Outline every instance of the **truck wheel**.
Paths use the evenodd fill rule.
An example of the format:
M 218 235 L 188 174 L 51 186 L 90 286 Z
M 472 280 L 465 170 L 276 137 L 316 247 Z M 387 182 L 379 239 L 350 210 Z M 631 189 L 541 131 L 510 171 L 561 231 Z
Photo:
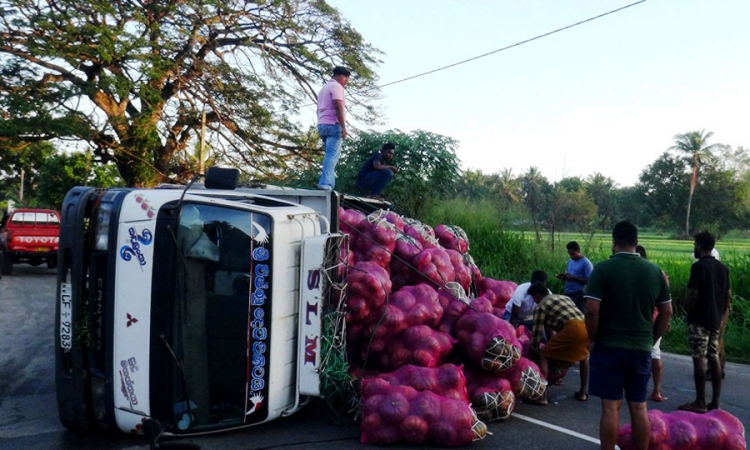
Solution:
M 0 274 L 3 275 L 11 275 L 12 273 L 12 261 L 10 257 L 8 257 L 4 254 L 0 254 Z
M 52 257 L 47 260 L 47 267 L 51 269 L 53 269 L 57 268 L 57 259 L 56 257 Z

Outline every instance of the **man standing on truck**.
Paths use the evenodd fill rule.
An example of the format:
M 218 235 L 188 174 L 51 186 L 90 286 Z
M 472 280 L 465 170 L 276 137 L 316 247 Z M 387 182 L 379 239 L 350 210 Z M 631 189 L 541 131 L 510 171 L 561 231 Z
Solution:
M 385 143 L 379 152 L 373 153 L 365 162 L 360 169 L 357 176 L 356 183 L 365 196 L 383 200 L 381 194 L 385 187 L 393 178 L 393 174 L 398 172 L 397 167 L 388 164 L 394 156 L 395 148 L 395 144 L 391 143 Z
M 317 101 L 318 131 L 324 145 L 325 153 L 322 172 L 318 184 L 318 189 L 333 190 L 335 186 L 335 169 L 339 159 L 342 141 L 347 135 L 345 120 L 345 100 L 344 89 L 350 76 L 350 70 L 344 67 L 334 67 L 333 76 L 323 87 L 319 92 Z

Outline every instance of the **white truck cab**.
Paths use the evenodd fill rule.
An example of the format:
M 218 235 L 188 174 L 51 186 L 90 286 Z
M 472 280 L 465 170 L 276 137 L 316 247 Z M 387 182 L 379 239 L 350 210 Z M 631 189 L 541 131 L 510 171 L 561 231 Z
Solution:
M 337 216 L 342 199 L 336 192 L 312 190 L 234 189 L 238 173 L 228 169 L 209 169 L 205 185 L 171 186 L 153 189 L 76 187 L 68 193 L 63 204 L 59 247 L 56 361 L 57 404 L 62 424 L 76 430 L 98 427 L 130 433 L 142 432 L 147 421 L 156 421 L 166 434 L 196 434 L 260 424 L 294 412 L 319 393 L 321 317 L 328 282 L 336 275 L 326 264 L 337 261 L 340 241 Z M 372 210 L 381 206 L 354 198 L 350 204 Z

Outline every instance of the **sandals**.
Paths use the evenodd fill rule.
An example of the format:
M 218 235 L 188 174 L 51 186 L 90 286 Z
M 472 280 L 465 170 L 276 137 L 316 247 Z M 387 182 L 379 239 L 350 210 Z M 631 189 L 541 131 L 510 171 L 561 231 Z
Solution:
M 684 411 L 685 411 L 702 414 L 707 412 L 707 408 L 701 408 L 698 406 L 693 402 L 689 403 L 687 403 L 679 406 L 678 409 Z
M 655 393 L 650 396 L 651 400 L 658 402 L 663 402 L 667 400 L 668 398 L 660 394 L 655 394 Z
M 584 402 L 588 400 L 588 395 L 589 394 L 578 391 L 574 395 L 576 400 Z

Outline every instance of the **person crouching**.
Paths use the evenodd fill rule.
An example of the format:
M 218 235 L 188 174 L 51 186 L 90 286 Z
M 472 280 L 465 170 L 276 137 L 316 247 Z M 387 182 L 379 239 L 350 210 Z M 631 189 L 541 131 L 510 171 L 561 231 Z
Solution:
M 556 371 L 565 371 L 572 365 L 588 358 L 589 352 L 588 336 L 583 313 L 578 308 L 571 298 L 563 295 L 550 294 L 545 283 L 533 283 L 526 293 L 533 298 L 537 306 L 534 312 L 534 322 L 530 347 L 531 356 L 536 359 L 543 376 L 547 379 L 551 366 Z M 580 371 L 581 380 L 580 389 L 576 394 L 576 399 L 584 401 L 588 398 L 588 372 Z M 546 329 L 549 340 L 540 350 L 541 341 Z M 533 403 L 543 405 L 547 404 L 546 395 Z

